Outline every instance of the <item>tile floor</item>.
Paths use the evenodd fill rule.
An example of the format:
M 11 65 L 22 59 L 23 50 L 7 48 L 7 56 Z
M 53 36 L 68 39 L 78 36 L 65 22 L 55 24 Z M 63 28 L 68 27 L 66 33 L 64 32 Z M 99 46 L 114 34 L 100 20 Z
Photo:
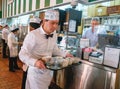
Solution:
M 22 69 L 20 70 L 18 70 L 14 72 L 9 72 L 8 65 L 8 60 L 6 57 L 5 59 L 1 57 L 1 53 L 0 56 L 0 89 L 21 89 L 22 75 Z M 22 67 L 22 63 L 18 60 L 18 64 L 20 68 Z

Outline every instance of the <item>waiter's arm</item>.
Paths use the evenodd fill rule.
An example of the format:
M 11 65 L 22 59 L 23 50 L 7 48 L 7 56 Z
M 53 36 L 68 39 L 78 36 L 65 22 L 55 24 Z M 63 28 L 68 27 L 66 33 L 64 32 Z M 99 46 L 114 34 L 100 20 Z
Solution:
M 32 58 L 31 53 L 34 47 L 35 43 L 35 36 L 30 33 L 28 33 L 28 34 L 25 38 L 23 43 L 23 47 L 22 45 L 21 49 L 19 53 L 19 57 L 22 62 L 28 65 L 34 66 L 37 60 L 37 59 Z

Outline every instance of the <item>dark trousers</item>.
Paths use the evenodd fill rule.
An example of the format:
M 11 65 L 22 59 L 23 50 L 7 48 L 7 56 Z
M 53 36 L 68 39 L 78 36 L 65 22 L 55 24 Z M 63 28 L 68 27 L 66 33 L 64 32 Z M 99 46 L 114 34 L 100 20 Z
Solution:
M 3 58 L 7 57 L 7 51 L 6 53 L 7 49 L 7 42 L 6 44 L 4 39 L 2 39 L 2 56 Z
M 52 82 L 51 83 L 48 89 L 63 89 L 59 87 L 56 83 Z
M 22 84 L 21 89 L 25 89 L 26 82 L 27 76 L 27 70 L 26 72 L 24 71 L 23 71 Z
M 13 70 L 17 68 L 18 68 L 17 59 L 17 57 L 9 57 L 9 70 Z

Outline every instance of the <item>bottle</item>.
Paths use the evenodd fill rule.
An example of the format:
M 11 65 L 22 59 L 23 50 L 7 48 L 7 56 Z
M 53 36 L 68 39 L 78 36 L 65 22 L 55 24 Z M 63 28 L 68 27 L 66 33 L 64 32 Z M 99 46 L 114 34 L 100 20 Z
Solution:
M 81 50 L 80 46 L 77 47 L 76 57 L 82 58 L 82 48 Z

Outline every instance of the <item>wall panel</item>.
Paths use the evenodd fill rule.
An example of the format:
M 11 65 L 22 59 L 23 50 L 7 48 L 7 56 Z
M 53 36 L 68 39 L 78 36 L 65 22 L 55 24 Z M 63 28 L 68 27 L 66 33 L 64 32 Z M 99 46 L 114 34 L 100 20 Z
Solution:
M 4 18 L 17 15 L 29 12 L 30 11 L 34 11 L 40 9 L 42 9 L 48 7 L 57 6 L 55 5 L 66 3 L 72 1 L 70 0 L 13 0 L 13 2 L 9 4 L 7 4 L 8 0 L 1 0 L 3 1 L 2 5 L 2 9 L 3 13 L 2 12 L 2 17 L 6 17 Z

